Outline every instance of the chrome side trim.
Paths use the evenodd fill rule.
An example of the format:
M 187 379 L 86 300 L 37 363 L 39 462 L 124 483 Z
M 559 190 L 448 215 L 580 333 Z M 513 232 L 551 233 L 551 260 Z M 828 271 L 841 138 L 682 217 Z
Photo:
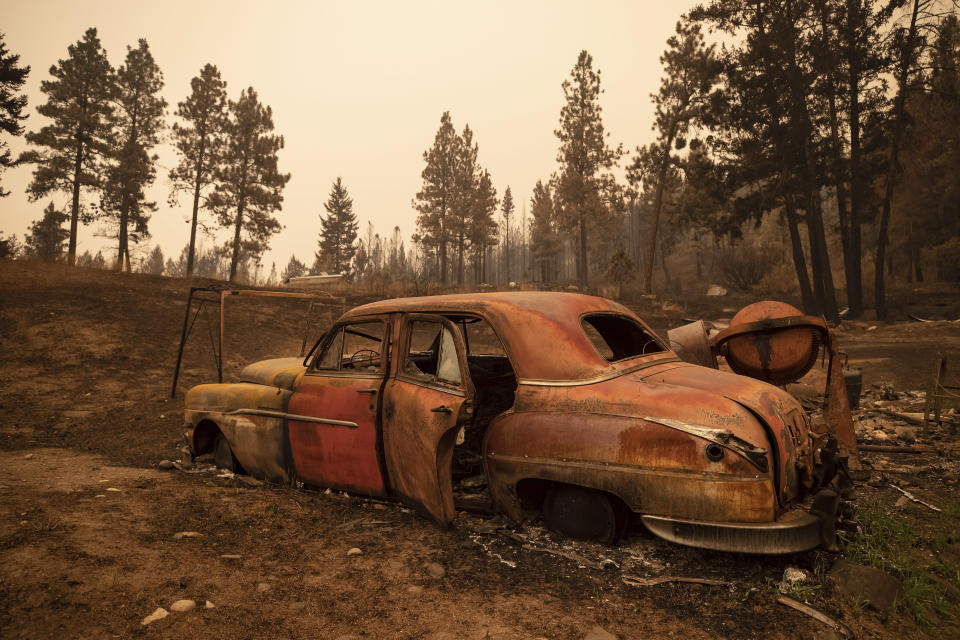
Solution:
M 306 422 L 316 423 L 349 428 L 358 428 L 358 424 L 353 422 L 322 418 L 287 413 L 285 412 L 261 409 L 238 409 L 230 412 L 225 412 L 224 415 L 251 415 L 269 417 Z
M 789 518 L 782 518 L 772 522 L 760 523 L 704 522 L 641 514 L 640 519 L 649 531 L 660 538 L 679 544 L 721 551 L 757 554 L 784 554 L 805 551 L 821 545 L 821 518 L 816 515 L 800 511 Z
M 629 374 L 647 368 L 663 364 L 674 362 L 682 362 L 679 357 L 674 356 L 646 362 L 625 369 L 614 371 L 591 378 L 572 380 L 518 379 L 518 385 L 561 387 L 569 387 L 590 385 L 602 382 Z

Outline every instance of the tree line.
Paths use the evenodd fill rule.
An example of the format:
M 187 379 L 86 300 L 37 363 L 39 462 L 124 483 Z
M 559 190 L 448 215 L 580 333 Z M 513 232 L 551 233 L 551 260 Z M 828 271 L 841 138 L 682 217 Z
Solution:
M 157 203 L 148 201 L 145 192 L 156 180 L 158 158 L 154 150 L 167 133 L 178 153 L 178 164 L 169 172 L 171 205 L 185 192 L 192 198 L 192 217 L 186 275 L 193 274 L 197 226 L 202 226 L 201 212 L 210 212 L 216 226 L 233 231 L 224 248 L 230 256 L 229 279 L 235 279 L 239 264 L 247 257 L 259 257 L 269 246 L 269 238 L 283 229 L 274 214 L 281 209 L 284 188 L 291 176 L 279 171 L 277 153 L 284 145 L 283 137 L 275 134 L 271 108 L 262 104 L 252 86 L 241 92 L 236 100 L 227 100 L 225 83 L 215 65 L 206 64 L 191 82 L 191 92 L 175 111 L 177 121 L 168 129 L 166 100 L 160 95 L 165 80 L 145 38 L 128 47 L 124 62 L 114 69 L 94 27 L 89 28 L 80 40 L 68 47 L 67 57 L 50 67 L 50 77 L 40 84 L 47 101 L 36 108 L 50 123 L 25 134 L 30 148 L 13 162 L 5 151 L 4 166 L 23 163 L 34 165 L 33 176 L 26 193 L 32 202 L 59 192 L 70 194 L 68 211 L 59 211 L 52 203 L 44 210 L 44 218 L 32 227 L 26 244 L 36 256 L 48 255 L 67 242 L 67 263 L 76 264 L 78 224 L 103 223 L 117 243 L 115 268 L 130 270 L 130 245 L 149 238 L 149 222 Z M 4 74 L 4 94 L 20 89 L 30 68 L 19 68 L 20 77 L 10 81 Z M 10 120 L 23 120 L 24 95 L 13 111 L 3 104 Z M 60 226 L 67 218 L 71 224 L 64 236 Z M 19 135 L 23 130 L 5 127 L 8 132 Z M 3 56 L 5 74 L 10 64 Z

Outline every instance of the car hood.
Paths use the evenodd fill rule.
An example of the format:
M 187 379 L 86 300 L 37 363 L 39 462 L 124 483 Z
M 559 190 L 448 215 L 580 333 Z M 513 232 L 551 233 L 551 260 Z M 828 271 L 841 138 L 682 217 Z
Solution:
M 297 379 L 305 370 L 301 358 L 295 357 L 271 359 L 257 362 L 249 365 L 242 370 L 240 376 L 241 381 L 276 387 L 283 389 L 292 390 Z

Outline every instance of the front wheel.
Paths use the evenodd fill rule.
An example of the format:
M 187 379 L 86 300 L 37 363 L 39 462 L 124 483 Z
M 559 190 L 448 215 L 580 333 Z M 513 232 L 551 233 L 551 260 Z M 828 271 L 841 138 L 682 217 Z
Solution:
M 221 468 L 234 473 L 240 473 L 242 469 L 233 454 L 229 443 L 223 434 L 219 433 L 216 438 L 214 445 L 214 461 L 217 467 Z
M 628 516 L 626 509 L 620 502 L 605 493 L 588 488 L 568 485 L 556 485 L 551 488 L 544 501 L 543 508 L 545 525 L 550 529 L 576 539 L 592 540 L 609 544 L 613 543 L 625 529 Z

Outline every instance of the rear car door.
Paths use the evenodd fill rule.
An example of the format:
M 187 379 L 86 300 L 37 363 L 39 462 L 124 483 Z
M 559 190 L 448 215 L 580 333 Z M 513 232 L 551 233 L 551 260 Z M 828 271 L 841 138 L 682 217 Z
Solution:
M 451 461 L 459 427 L 469 421 L 474 409 L 474 390 L 469 377 L 465 346 L 460 333 L 450 321 L 440 316 L 416 315 L 406 317 L 397 354 L 398 360 L 395 376 L 388 379 L 384 389 L 383 410 L 384 456 L 391 487 L 402 501 L 441 524 L 448 524 L 453 521 L 454 511 L 451 472 Z
M 344 322 L 332 330 L 289 401 L 289 413 L 304 417 L 304 420 L 288 419 L 288 429 L 291 454 L 297 476 L 307 484 L 339 488 L 371 495 L 385 495 L 385 485 L 378 454 L 378 428 L 377 421 L 380 391 L 386 374 L 388 336 L 386 323 L 380 319 Z

